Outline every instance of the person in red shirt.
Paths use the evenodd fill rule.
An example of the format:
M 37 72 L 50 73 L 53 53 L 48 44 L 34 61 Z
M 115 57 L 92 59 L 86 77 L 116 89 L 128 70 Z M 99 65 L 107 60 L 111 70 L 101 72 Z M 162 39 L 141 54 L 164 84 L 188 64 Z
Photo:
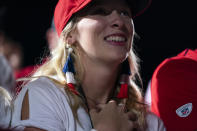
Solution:
M 165 59 L 156 69 L 153 74 L 151 82 L 151 111 L 157 115 L 163 120 L 166 127 L 167 131 L 197 131 L 197 123 L 196 125 L 197 119 L 197 50 L 186 49 L 176 56 L 169 58 Z
M 47 61 L 47 55 L 46 58 L 43 59 L 41 64 L 34 65 L 30 65 L 22 68 L 19 70 L 15 71 L 14 76 L 15 74 L 15 79 L 17 80 L 18 78 L 17 86 L 16 88 L 17 92 L 20 92 L 22 83 L 24 82 L 18 79 L 23 78 L 31 76 L 41 65 Z M 51 26 L 47 29 L 46 33 L 46 37 L 48 48 L 50 52 L 49 51 L 49 55 L 52 50 L 53 49 L 57 46 L 59 38 L 58 37 L 56 30 L 54 26 L 54 19 L 53 17 L 51 24 Z

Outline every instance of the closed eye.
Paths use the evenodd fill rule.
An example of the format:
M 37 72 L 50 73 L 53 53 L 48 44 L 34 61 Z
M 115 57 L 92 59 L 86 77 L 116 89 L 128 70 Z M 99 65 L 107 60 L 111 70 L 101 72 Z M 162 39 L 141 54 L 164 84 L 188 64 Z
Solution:
M 96 9 L 90 12 L 90 15 L 101 15 L 105 16 L 110 14 L 112 12 L 110 11 L 109 11 L 103 8 L 99 8 L 97 9 Z
M 124 11 L 120 11 L 120 15 L 130 17 L 131 18 L 132 17 L 130 12 L 126 11 L 128 10 L 122 10 Z

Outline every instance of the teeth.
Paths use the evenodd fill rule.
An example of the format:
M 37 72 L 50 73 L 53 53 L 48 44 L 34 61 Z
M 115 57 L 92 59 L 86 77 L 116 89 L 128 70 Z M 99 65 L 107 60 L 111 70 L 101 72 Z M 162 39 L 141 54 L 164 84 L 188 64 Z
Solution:
M 106 38 L 107 41 L 120 42 L 125 42 L 126 40 L 126 38 L 119 36 L 111 36 Z

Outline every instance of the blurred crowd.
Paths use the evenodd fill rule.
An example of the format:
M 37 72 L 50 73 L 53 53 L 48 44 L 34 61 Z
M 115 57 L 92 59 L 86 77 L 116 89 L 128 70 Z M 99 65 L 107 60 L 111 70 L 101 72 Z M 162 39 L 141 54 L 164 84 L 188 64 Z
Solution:
M 2 1 L 1 0 L 0 7 L 0 130 L 3 130 L 8 128 L 10 123 L 8 123 L 8 122 L 11 117 L 11 101 L 16 97 L 17 93 L 21 90 L 21 86 L 23 82 L 24 81 L 17 81 L 18 79 L 26 77 L 32 75 L 35 71 L 40 65 L 40 63 L 36 65 L 32 65 L 24 66 L 24 62 L 23 64 L 24 58 L 24 50 L 22 44 L 22 43 L 13 39 L 12 36 L 7 35 L 7 34 L 4 27 L 6 23 L 5 18 L 7 14 L 8 9 L 6 2 Z M 58 39 L 57 32 L 56 34 L 53 18 L 51 21 L 51 25 L 46 31 L 46 38 L 47 44 L 49 51 L 56 46 Z M 42 61 L 44 62 L 48 59 L 47 58 Z

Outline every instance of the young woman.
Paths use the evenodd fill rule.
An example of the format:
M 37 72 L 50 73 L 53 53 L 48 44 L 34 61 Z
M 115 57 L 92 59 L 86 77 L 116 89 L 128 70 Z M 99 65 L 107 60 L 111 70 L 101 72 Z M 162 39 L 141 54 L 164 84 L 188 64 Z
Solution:
M 135 30 L 134 31 L 133 17 L 139 14 L 140 0 L 135 1 L 131 0 L 59 0 L 55 10 L 54 18 L 57 32 L 60 37 L 60 42 L 56 48 L 52 51 L 52 55 L 48 62 L 38 69 L 33 78 L 36 78 L 25 85 L 17 97 L 14 103 L 14 110 L 12 120 L 12 128 L 14 129 L 30 131 L 35 130 L 64 131 L 62 130 L 71 131 L 130 131 L 134 129 L 141 130 L 165 130 L 161 121 L 155 116 L 146 112 L 145 106 L 142 102 L 142 97 L 140 92 L 134 81 L 136 74 L 139 75 L 138 68 L 137 59 L 132 49 Z

